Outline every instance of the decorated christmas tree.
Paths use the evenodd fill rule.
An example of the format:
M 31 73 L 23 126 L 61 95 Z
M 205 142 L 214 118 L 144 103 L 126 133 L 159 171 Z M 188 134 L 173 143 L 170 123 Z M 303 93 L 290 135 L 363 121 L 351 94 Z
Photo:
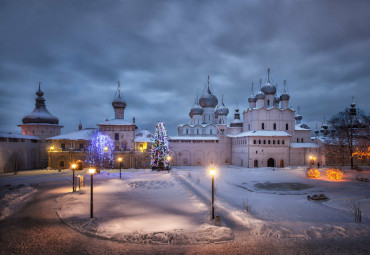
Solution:
M 114 153 L 114 144 L 110 136 L 104 134 L 100 132 L 95 132 L 92 136 L 91 138 L 89 147 L 87 149 L 88 152 L 86 162 L 92 166 L 96 167 L 99 170 L 104 167 L 112 167 L 114 162 L 113 151 Z
M 161 170 L 165 169 L 169 169 L 171 159 L 169 146 L 168 141 L 167 132 L 162 122 L 158 122 L 153 136 L 151 152 L 151 163 L 152 169 L 157 169 Z

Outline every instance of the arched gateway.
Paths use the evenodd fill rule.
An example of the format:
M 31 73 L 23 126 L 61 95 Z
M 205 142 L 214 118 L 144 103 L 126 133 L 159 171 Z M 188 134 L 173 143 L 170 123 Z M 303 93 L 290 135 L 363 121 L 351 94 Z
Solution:
M 275 160 L 273 158 L 269 158 L 267 162 L 267 167 L 275 167 Z

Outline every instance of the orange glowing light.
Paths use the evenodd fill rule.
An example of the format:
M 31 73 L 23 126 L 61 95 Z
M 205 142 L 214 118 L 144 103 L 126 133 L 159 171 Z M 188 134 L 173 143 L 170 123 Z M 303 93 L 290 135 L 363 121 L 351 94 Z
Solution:
M 343 176 L 343 172 L 338 169 L 328 169 L 326 172 L 326 174 L 330 179 L 335 180 L 342 180 Z
M 318 178 L 320 176 L 320 172 L 316 169 L 314 168 L 309 169 L 306 173 L 306 177 L 311 178 Z
M 357 158 L 361 160 L 365 158 L 366 156 L 366 159 L 370 159 L 370 148 L 369 146 L 367 151 L 361 151 L 357 150 L 356 152 L 352 153 L 351 157 L 353 157 L 357 155 Z

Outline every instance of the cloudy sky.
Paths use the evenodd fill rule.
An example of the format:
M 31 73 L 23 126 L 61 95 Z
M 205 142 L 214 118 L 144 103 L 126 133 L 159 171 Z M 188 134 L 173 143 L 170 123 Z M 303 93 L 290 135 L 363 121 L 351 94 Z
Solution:
M 79 120 L 87 127 L 95 127 L 95 124 L 113 116 L 112 102 L 119 79 L 127 102 L 124 118 L 130 120 L 135 116 L 138 127 L 153 130 L 157 121 L 164 121 L 170 134 L 175 136 L 178 124 L 188 122 L 188 114 L 196 96 L 201 94 L 209 74 L 213 92 L 220 98 L 224 93 L 226 106 L 230 109 L 229 119 L 233 119 L 233 113 L 237 103 L 242 110 L 247 109 L 251 83 L 266 78 L 266 70 L 270 66 L 273 83 L 278 83 L 278 92 L 282 91 L 283 80 L 286 79 L 293 109 L 300 105 L 304 121 L 314 128 L 316 122 L 321 122 L 324 116 L 328 118 L 348 106 L 353 95 L 358 106 L 369 113 L 370 77 L 370 1 L 256 1 L 140 1 L 83 1 L 11 1 L 0 0 L 0 131 L 20 133 L 21 118 L 33 110 L 37 85 L 40 80 L 49 111 L 59 118 L 63 133 L 77 130 Z

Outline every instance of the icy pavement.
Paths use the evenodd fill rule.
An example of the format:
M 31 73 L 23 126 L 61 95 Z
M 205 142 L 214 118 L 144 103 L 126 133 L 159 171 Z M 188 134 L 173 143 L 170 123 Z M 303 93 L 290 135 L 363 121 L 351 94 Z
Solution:
M 68 194 L 57 199 L 56 203 L 58 215 L 69 225 L 81 232 L 92 234 L 105 238 L 130 243 L 161 244 L 187 244 L 210 243 L 233 240 L 233 234 L 230 228 L 211 225 L 208 207 L 193 196 L 178 182 L 176 175 L 171 173 L 146 171 L 134 173 L 127 172 L 122 175 L 123 179 L 119 180 L 118 173 L 111 174 L 105 171 L 94 177 L 94 219 L 90 220 L 89 216 L 90 200 L 90 188 L 86 187 L 78 192 Z M 86 180 L 86 184 L 90 184 L 90 180 Z

